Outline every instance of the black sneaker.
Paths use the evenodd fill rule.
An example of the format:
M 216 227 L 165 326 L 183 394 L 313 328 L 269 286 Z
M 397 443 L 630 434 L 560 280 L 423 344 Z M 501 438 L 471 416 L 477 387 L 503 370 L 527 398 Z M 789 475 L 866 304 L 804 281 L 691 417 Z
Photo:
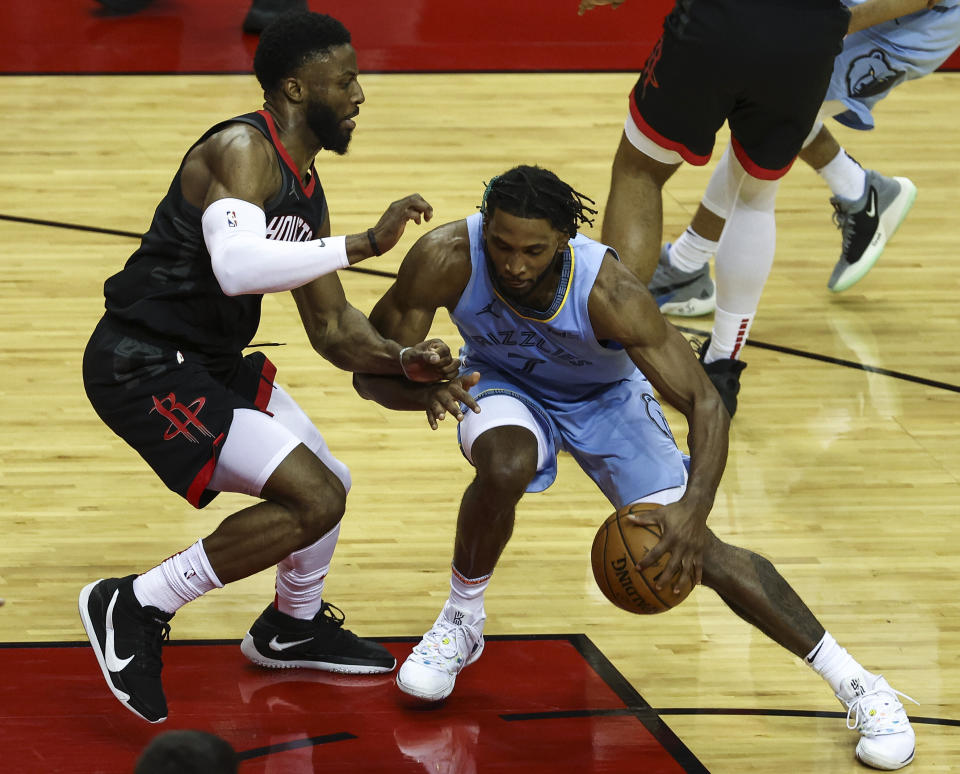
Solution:
M 917 188 L 913 182 L 903 177 L 888 178 L 872 170 L 866 170 L 866 182 L 864 192 L 858 200 L 848 200 L 833 196 L 830 201 L 835 210 L 833 218 L 842 235 L 842 244 L 840 257 L 828 281 L 828 288 L 836 293 L 846 290 L 865 276 L 878 260 L 888 241 L 898 229 L 913 205 L 917 194 Z
M 360 638 L 343 627 L 344 615 L 339 608 L 323 601 L 321 609 L 312 620 L 296 619 L 279 611 L 271 605 L 266 608 L 244 637 L 241 647 L 243 653 L 252 663 L 271 668 L 286 668 L 301 667 L 350 674 L 372 674 L 392 671 L 397 663 L 394 656 L 378 643 Z
M 709 378 L 719 393 L 721 398 L 731 417 L 735 414 L 737 407 L 737 398 L 740 388 L 740 374 L 745 369 L 747 364 L 739 360 L 725 358 L 709 363 L 704 363 L 704 359 L 710 343 L 711 337 L 707 337 L 700 345 L 699 356 L 700 361 Z
M 163 722 L 167 716 L 167 706 L 161 683 L 162 658 L 161 653 L 162 642 L 169 639 L 171 615 L 151 606 L 142 607 L 133 593 L 134 574 L 123 578 L 102 579 L 85 586 L 79 595 L 79 610 L 81 619 L 108 686 L 113 694 L 131 711 L 151 723 Z

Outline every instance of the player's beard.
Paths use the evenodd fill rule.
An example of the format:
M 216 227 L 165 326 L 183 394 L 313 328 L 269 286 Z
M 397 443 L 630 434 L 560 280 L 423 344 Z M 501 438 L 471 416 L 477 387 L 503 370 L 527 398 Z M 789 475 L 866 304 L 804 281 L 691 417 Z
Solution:
M 341 127 L 343 118 L 336 115 L 334 111 L 324 102 L 317 100 L 309 103 L 306 110 L 305 117 L 308 126 L 318 139 L 323 148 L 341 155 L 346 154 L 352 135 L 352 131 Z

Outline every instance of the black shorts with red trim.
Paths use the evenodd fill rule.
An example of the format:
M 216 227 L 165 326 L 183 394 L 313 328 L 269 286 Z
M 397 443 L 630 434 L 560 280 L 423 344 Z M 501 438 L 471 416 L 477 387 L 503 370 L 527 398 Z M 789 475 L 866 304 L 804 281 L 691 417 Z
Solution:
M 110 318 L 108 313 L 99 323 L 88 342 L 83 359 L 83 379 L 87 395 L 100 418 L 142 456 L 167 486 L 199 509 L 213 500 L 219 492 L 207 489 L 236 408 L 264 410 L 269 402 L 276 368 L 261 352 L 218 359 L 186 351 Z
M 697 165 L 705 165 L 711 156 L 717 131 L 728 120 L 735 153 L 748 172 L 762 178 L 775 179 L 786 173 L 812 127 L 830 81 L 834 58 L 841 50 L 850 15 L 840 0 L 680 0 L 664 22 L 664 30 L 630 95 L 630 114 L 640 131 L 659 146 L 676 151 L 684 160 Z

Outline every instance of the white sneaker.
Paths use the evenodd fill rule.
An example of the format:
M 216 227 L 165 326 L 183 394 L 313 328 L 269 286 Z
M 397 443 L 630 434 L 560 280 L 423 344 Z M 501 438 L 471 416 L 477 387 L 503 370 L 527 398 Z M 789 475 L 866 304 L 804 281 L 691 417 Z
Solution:
M 877 676 L 871 685 L 861 676 L 845 679 L 837 696 L 847 709 L 847 728 L 859 730 L 861 737 L 856 749 L 856 757 L 863 763 L 874 768 L 885 770 L 896 770 L 907 766 L 914 758 L 915 734 L 899 697 L 903 697 L 917 704 L 912 698 L 892 688 L 883 676 Z
M 452 693 L 458 672 L 478 659 L 485 647 L 482 633 L 483 621 L 467 623 L 469 614 L 447 602 L 433 626 L 407 658 L 398 672 L 396 681 L 400 691 L 425 701 L 441 701 Z

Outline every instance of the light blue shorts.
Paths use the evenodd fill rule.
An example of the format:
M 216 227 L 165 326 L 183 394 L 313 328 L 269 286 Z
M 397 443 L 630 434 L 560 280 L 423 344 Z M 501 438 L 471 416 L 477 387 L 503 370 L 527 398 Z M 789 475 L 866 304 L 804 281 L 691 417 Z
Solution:
M 653 395 L 650 385 L 638 372 L 634 377 L 615 383 L 592 394 L 589 399 L 567 402 L 535 395 L 500 372 L 484 367 L 480 382 L 471 389 L 471 394 L 481 402 L 485 396 L 506 395 L 517 399 L 530 411 L 542 431 L 549 446 L 535 477 L 527 488 L 528 492 L 544 491 L 554 482 L 557 472 L 557 454 L 561 451 L 569 452 L 588 476 L 594 481 L 616 509 L 657 492 L 686 485 L 685 457 L 678 448 L 659 403 Z M 465 411 L 465 422 L 478 415 Z
M 847 110 L 834 115 L 835 120 L 853 129 L 868 130 L 875 126 L 871 112 L 875 104 L 888 95 L 893 88 L 907 81 L 923 77 L 937 69 L 960 45 L 960 5 L 949 2 L 856 32 L 845 39 L 843 50 L 836 59 L 825 102 L 838 101 L 843 103 Z

